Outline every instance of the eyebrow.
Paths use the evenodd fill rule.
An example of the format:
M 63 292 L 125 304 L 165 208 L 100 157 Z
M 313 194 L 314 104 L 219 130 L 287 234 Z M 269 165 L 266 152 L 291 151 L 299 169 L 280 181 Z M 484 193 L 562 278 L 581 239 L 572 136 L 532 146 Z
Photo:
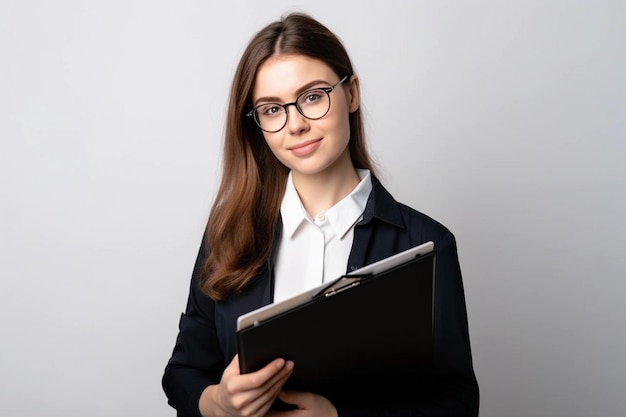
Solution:
M 296 97 L 315 86 L 319 84 L 323 84 L 332 85 L 328 81 L 322 80 L 315 80 L 305 84 L 298 89 L 297 89 L 295 93 Z M 255 100 L 252 107 L 257 107 L 260 102 L 273 103 L 281 103 L 281 99 L 278 97 L 269 96 L 265 97 L 260 97 Z

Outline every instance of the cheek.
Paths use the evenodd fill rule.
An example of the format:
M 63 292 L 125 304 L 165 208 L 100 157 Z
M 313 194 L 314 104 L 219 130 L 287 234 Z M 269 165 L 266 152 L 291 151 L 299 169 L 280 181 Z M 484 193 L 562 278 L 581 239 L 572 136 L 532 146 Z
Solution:
M 332 133 L 335 137 L 337 141 L 342 142 L 348 142 L 350 138 L 350 126 L 349 119 L 346 112 L 345 114 L 338 115 L 328 120 L 328 123 L 326 129 L 328 133 Z
M 337 137 L 348 141 L 350 137 L 350 132 L 349 111 L 347 103 L 343 98 L 337 101 L 332 104 L 331 110 L 328 115 L 329 117 L 324 119 L 327 123 L 327 130 L 328 132 L 332 131 Z

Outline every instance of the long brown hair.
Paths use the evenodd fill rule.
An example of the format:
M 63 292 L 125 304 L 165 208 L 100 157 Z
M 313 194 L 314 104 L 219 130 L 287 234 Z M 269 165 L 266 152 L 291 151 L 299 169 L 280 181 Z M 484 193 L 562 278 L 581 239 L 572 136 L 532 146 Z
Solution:
M 294 54 L 307 56 L 324 62 L 340 77 L 354 73 L 348 54 L 341 42 L 331 31 L 314 19 L 301 13 L 292 13 L 265 27 L 252 38 L 241 58 L 233 80 L 227 114 L 223 153 L 223 169 L 221 183 L 209 217 L 206 233 L 208 255 L 202 271 L 201 288 L 204 293 L 216 300 L 221 300 L 241 290 L 253 279 L 269 258 L 287 177 L 289 171 L 272 153 L 266 143 L 261 131 L 246 113 L 252 109 L 251 94 L 258 68 L 269 58 L 278 54 Z M 359 109 L 349 115 L 351 133 L 349 149 L 353 165 L 358 168 L 373 169 L 366 147 L 361 113 Z

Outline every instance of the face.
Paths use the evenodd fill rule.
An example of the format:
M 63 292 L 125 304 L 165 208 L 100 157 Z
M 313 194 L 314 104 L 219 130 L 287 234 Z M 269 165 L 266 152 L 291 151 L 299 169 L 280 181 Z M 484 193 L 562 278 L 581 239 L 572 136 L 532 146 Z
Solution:
M 263 132 L 264 137 L 273 154 L 292 171 L 294 178 L 308 176 L 331 175 L 352 166 L 349 154 L 348 145 L 350 137 L 349 113 L 356 111 L 359 105 L 358 80 L 354 76 L 335 88 L 330 94 L 330 109 L 324 117 L 316 120 L 307 119 L 293 106 L 287 106 L 288 119 L 286 124 L 280 131 L 273 133 Z M 301 93 L 316 88 L 334 86 L 345 74 L 336 74 L 331 68 L 321 61 L 300 55 L 279 55 L 269 59 L 258 70 L 252 94 L 253 107 L 268 103 L 277 103 L 282 104 L 294 102 Z

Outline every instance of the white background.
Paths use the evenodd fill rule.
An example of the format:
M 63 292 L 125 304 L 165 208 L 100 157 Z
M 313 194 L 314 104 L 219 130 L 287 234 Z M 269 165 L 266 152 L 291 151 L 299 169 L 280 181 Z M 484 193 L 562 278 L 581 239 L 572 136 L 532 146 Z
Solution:
M 312 3 L 289 1 L 71 1 L 1 0 L 0 17 L 0 416 L 173 416 L 159 384 L 174 343 L 179 315 L 185 304 L 191 270 L 218 179 L 220 144 L 228 89 L 237 60 L 253 33 L 289 10 L 307 11 L 334 30 L 346 44 L 360 76 L 370 145 L 381 168 L 381 178 L 398 199 L 440 220 L 457 235 L 465 285 L 475 366 L 481 389 L 481 416 L 617 416 L 626 414 L 626 253 L 626 3 L 620 0 L 591 0 L 342 2 L 322 0 Z

